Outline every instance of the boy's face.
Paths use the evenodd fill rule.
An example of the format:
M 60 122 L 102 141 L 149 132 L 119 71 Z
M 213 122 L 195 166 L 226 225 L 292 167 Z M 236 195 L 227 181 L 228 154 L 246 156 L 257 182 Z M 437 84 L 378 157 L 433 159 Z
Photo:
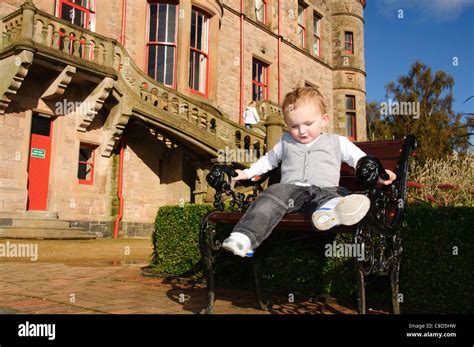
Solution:
M 328 123 L 329 115 L 327 114 L 322 115 L 319 107 L 311 103 L 305 103 L 289 112 L 288 111 L 285 118 L 288 126 L 290 135 L 297 141 L 304 144 L 310 143 L 319 136 L 323 127 Z

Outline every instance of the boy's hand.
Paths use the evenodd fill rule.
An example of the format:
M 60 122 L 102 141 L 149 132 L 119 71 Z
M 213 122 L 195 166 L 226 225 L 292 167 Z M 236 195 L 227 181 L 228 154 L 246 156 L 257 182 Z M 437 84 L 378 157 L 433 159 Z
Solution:
M 233 177 L 232 176 L 232 181 L 247 180 L 249 179 L 248 175 L 244 171 L 237 169 L 235 170 L 238 175 L 239 176 Z
M 389 175 L 389 179 L 387 180 L 382 180 L 379 176 L 378 183 L 385 185 L 388 185 L 392 183 L 396 178 L 396 174 L 390 170 L 385 169 L 386 173 Z

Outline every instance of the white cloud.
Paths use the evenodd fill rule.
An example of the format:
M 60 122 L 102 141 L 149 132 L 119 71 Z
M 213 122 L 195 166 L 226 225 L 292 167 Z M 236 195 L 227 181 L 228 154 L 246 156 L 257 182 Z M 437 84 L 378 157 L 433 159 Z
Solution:
M 370 1 L 374 3 L 379 13 L 388 18 L 392 18 L 396 19 L 398 15 L 398 10 L 403 10 L 405 19 L 408 16 L 416 16 L 415 18 L 422 21 L 431 20 L 429 21 L 444 22 L 448 22 L 456 20 L 464 10 L 471 6 L 474 6 L 474 0 L 373 0 L 369 0 L 367 5 L 370 5 Z

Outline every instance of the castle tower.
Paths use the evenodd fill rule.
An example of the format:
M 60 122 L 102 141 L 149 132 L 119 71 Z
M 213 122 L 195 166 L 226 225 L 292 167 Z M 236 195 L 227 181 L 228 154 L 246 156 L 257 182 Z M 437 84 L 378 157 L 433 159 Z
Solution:
M 365 6 L 365 0 L 348 0 L 346 1 L 334 1 L 330 2 L 332 21 L 332 57 L 334 69 L 333 76 L 334 130 L 337 134 L 345 135 L 356 142 L 366 140 L 366 101 L 364 45 L 364 22 L 363 13 Z

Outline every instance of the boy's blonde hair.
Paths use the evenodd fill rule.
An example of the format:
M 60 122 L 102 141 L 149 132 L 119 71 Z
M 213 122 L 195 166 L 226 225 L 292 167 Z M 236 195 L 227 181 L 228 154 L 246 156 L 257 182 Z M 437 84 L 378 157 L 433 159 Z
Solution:
M 313 87 L 304 87 L 300 88 L 297 88 L 287 94 L 284 99 L 282 107 L 283 113 L 285 117 L 291 112 L 296 109 L 303 104 L 308 103 L 313 103 L 313 105 L 317 106 L 321 112 L 321 116 L 322 115 L 326 114 L 326 108 L 323 97 L 317 89 Z

